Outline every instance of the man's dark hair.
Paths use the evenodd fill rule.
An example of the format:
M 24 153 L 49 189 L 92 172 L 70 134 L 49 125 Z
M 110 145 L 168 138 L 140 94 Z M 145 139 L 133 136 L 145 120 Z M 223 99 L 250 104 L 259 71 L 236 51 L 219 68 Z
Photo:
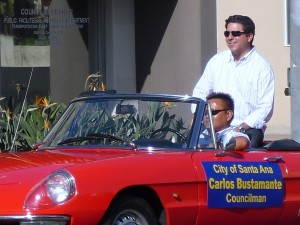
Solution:
M 226 109 L 234 111 L 234 101 L 232 97 L 228 94 L 224 93 L 218 93 L 214 92 L 210 94 L 206 97 L 207 101 L 213 99 L 220 99 L 224 102 L 224 106 Z
M 247 17 L 249 16 L 236 15 L 232 15 L 234 16 L 229 16 L 228 19 L 225 20 L 225 28 L 227 29 L 228 24 L 231 23 L 238 23 L 242 25 L 245 33 L 253 33 L 254 36 L 255 34 L 255 25 L 251 18 Z

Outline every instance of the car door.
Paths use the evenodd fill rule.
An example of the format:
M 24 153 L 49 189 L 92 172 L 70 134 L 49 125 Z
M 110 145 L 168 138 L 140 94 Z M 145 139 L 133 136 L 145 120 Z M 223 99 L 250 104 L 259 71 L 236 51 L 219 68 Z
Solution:
M 252 225 L 256 224 L 263 225 L 273 225 L 277 223 L 279 219 L 283 209 L 285 193 L 285 185 L 283 180 L 286 176 L 286 166 L 284 162 L 276 152 L 267 152 L 263 150 L 253 151 L 254 150 L 244 151 L 230 151 L 220 155 L 221 150 L 211 149 L 203 150 L 195 151 L 192 157 L 198 172 L 200 181 L 199 188 L 199 215 L 197 225 L 216 225 L 220 224 L 243 225 Z
M 286 150 L 281 150 L 276 152 L 277 155 L 281 155 L 282 159 L 285 163 L 287 168 L 287 175 L 288 176 L 284 177 L 285 183 L 285 191 L 284 208 L 280 218 L 279 224 L 278 222 L 277 225 L 288 225 L 286 224 L 292 225 L 300 223 L 300 175 L 299 171 L 300 153 L 300 149 L 298 145 L 297 150 L 291 150 L 293 151 Z M 285 142 L 287 140 L 281 139 Z

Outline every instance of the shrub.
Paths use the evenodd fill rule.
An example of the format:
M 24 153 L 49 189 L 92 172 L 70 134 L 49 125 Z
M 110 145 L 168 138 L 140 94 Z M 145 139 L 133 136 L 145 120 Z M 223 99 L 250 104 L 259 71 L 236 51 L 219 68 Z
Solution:
M 29 106 L 27 102 L 25 102 L 21 105 L 17 105 L 14 109 L 12 109 L 4 104 L 5 97 L 0 98 L 0 120 L 0 148 L 1 152 L 12 151 L 19 151 L 32 149 L 35 144 L 42 141 L 45 136 L 66 108 L 64 104 L 53 103 L 45 97 L 41 98 L 37 96 L 36 99 L 35 104 Z

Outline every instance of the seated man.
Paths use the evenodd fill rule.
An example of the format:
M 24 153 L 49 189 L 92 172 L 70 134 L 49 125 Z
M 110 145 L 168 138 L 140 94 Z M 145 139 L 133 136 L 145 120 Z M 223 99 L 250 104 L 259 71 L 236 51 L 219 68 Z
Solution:
M 217 142 L 222 143 L 225 148 L 228 143 L 232 137 L 235 141 L 235 145 L 232 150 L 237 150 L 246 149 L 250 147 L 250 142 L 249 137 L 245 134 L 238 131 L 234 131 L 234 126 L 229 126 L 234 116 L 234 104 L 233 100 L 230 95 L 223 93 L 212 93 L 207 96 L 207 100 L 210 105 L 212 113 L 212 121 L 216 135 Z M 204 124 L 206 128 L 203 133 L 200 134 L 199 141 L 200 147 L 208 147 L 207 145 L 209 142 L 211 146 L 210 130 L 210 126 L 208 114 L 204 115 Z

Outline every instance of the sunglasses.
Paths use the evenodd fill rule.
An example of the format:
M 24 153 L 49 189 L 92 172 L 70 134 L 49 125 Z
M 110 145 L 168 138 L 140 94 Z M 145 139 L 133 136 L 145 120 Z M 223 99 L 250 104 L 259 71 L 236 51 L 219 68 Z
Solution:
M 248 34 L 246 32 L 236 31 L 230 31 L 232 32 L 228 31 L 224 31 L 224 36 L 227 37 L 230 35 L 231 32 L 232 36 L 237 37 L 238 37 L 244 34 Z
M 228 109 L 223 109 L 221 110 L 211 110 L 212 116 L 214 116 L 223 111 L 228 111 Z M 205 115 L 208 115 L 208 111 L 207 112 L 206 110 Z

